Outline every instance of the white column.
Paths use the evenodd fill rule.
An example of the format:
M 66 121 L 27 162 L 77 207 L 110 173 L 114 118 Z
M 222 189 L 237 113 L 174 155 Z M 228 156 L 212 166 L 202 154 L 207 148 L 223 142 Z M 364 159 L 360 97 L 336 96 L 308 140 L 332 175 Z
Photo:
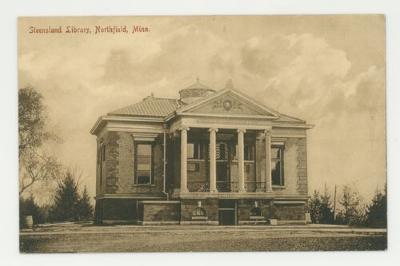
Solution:
M 239 129 L 237 130 L 238 134 L 238 165 L 239 185 L 239 192 L 245 192 L 245 183 L 244 178 L 245 180 L 244 171 L 244 133 L 247 131 L 244 129 Z
M 216 132 L 218 132 L 218 129 L 214 128 L 210 128 L 209 130 L 210 134 L 210 192 L 217 192 L 216 181 Z
M 268 192 L 272 192 L 272 185 L 271 166 L 271 128 L 267 128 L 265 131 L 265 155 L 266 153 L 265 160 L 265 173 L 266 191 Z
M 181 131 L 181 180 L 180 189 L 181 193 L 183 193 L 188 192 L 187 185 L 187 131 L 190 129 L 188 128 L 182 128 Z

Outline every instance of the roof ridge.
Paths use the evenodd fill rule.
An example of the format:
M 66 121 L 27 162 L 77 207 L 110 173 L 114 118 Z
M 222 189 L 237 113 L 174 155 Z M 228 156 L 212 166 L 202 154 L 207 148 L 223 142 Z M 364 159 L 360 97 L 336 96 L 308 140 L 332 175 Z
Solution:
M 149 116 L 166 116 L 170 114 L 170 113 L 174 111 L 182 105 L 179 101 L 179 99 L 168 98 L 149 96 L 144 98 L 140 101 L 120 108 L 114 110 L 108 113 L 108 115 L 128 115 Z

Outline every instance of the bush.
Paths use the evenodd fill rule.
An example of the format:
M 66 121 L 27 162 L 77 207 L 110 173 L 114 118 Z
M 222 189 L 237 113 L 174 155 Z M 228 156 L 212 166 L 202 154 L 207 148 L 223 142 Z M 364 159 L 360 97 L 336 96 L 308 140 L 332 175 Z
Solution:
M 40 207 L 35 203 L 33 196 L 28 197 L 30 198 L 25 199 L 21 197 L 19 201 L 20 206 L 19 213 L 20 224 L 20 228 L 22 228 L 26 225 L 24 223 L 25 221 L 25 216 L 32 216 L 34 225 L 45 223 L 48 221 L 48 206 L 44 206 Z

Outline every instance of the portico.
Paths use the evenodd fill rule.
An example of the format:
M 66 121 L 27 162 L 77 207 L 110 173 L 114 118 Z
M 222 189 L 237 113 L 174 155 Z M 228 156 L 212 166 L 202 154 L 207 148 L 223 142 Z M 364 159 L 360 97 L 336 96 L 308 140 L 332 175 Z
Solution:
M 229 128 L 225 127 L 220 129 L 212 126 L 205 128 L 200 128 L 196 126 L 186 126 L 178 129 L 180 136 L 180 157 L 181 187 L 179 193 L 181 195 L 193 193 L 202 193 L 207 194 L 220 193 L 272 193 L 271 164 L 270 166 L 271 150 L 271 127 L 266 127 L 265 129 L 237 128 Z M 193 171 L 199 171 L 205 176 L 201 178 L 201 181 L 192 174 Z M 188 134 L 190 139 L 205 139 L 199 143 L 188 142 Z M 263 157 L 264 165 L 256 161 L 256 157 Z M 263 168 L 263 175 L 257 175 L 257 168 Z M 191 154 L 188 156 L 188 146 Z M 188 173 L 188 163 L 191 167 Z M 195 151 L 197 156 L 192 156 Z M 263 149 L 258 148 L 262 145 Z

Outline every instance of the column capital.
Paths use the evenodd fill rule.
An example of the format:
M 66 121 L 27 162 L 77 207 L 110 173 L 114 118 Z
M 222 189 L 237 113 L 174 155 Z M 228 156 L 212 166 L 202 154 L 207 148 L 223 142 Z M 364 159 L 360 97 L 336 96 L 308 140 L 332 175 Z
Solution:
M 218 132 L 219 129 L 214 127 L 211 127 L 207 130 L 210 132 L 214 131 L 217 132 Z
M 189 131 L 190 129 L 190 127 L 186 126 L 182 125 L 184 126 L 179 127 L 178 130 L 183 131 Z
M 265 135 L 270 136 L 271 136 L 272 132 L 272 127 L 267 127 L 269 128 L 265 128 L 264 131 Z
M 238 128 L 237 131 L 239 133 L 246 133 L 246 129 L 244 128 Z

